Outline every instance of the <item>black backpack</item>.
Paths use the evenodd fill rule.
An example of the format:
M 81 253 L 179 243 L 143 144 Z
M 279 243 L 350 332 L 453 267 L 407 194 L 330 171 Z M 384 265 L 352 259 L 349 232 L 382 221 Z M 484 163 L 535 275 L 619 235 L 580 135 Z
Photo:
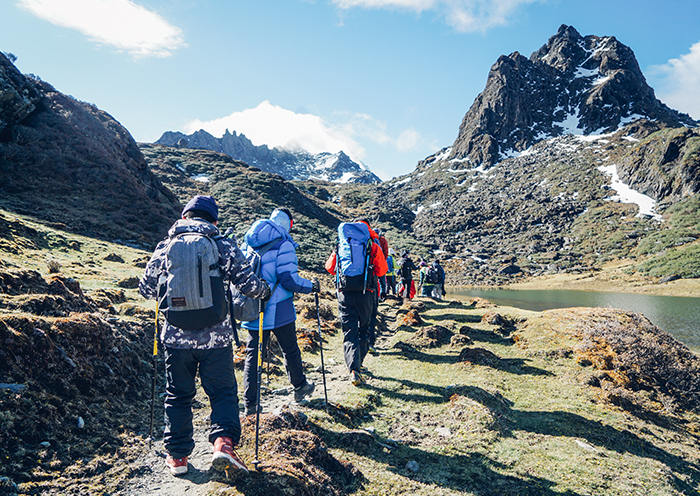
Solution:
M 404 259 L 402 263 L 400 271 L 401 277 L 401 278 L 405 280 L 412 279 L 412 272 L 410 267 L 411 263 L 409 259 Z
M 429 284 L 435 284 L 439 283 L 440 279 L 439 273 L 437 269 L 433 266 L 430 266 L 427 271 L 426 276 L 426 282 Z

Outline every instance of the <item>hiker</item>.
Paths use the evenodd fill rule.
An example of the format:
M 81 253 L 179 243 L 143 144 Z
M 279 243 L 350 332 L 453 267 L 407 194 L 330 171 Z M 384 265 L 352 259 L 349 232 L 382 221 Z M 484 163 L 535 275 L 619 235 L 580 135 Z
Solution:
M 435 285 L 435 281 L 437 280 L 435 276 L 435 271 L 430 272 L 431 267 L 424 260 L 418 263 L 420 268 L 419 275 L 419 282 L 418 286 L 420 297 L 432 297 L 433 290 Z
M 320 291 L 319 281 L 310 281 L 299 276 L 296 250 L 297 245 L 289 235 L 294 225 L 292 213 L 287 208 L 276 208 L 268 219 L 256 221 L 245 234 L 244 241 L 247 246 L 248 260 L 255 251 L 260 258 L 260 273 L 262 277 L 272 289 L 270 299 L 265 303 L 263 318 L 263 350 L 268 348 L 271 331 L 275 335 L 283 353 L 288 378 L 294 389 L 294 398 L 296 403 L 300 403 L 314 391 L 315 385 L 307 380 L 303 371 L 301 355 L 296 336 L 296 311 L 293 303 L 294 293 L 311 293 Z M 249 331 L 249 337 L 247 343 L 243 378 L 244 384 L 244 403 L 246 416 L 255 414 L 257 405 L 257 368 L 256 364 L 259 336 L 259 320 L 255 319 L 250 321 L 242 322 L 241 326 Z
M 195 396 L 195 378 L 198 368 L 202 386 L 209 398 L 211 408 L 209 440 L 214 446 L 212 465 L 217 470 L 237 469 L 247 472 L 247 467 L 235 451 L 241 432 L 238 407 L 237 386 L 234 374 L 232 343 L 235 323 L 228 314 L 228 307 L 225 297 L 225 284 L 229 282 L 249 297 L 263 300 L 269 297 L 270 290 L 267 284 L 253 273 L 232 234 L 221 236 L 218 229 L 218 207 L 213 197 L 199 195 L 192 198 L 183 209 L 182 218 L 174 223 L 165 239 L 158 244 L 139 283 L 139 291 L 145 298 L 158 299 L 158 309 L 165 317 L 166 322 L 161 331 L 160 337 L 165 349 L 166 393 L 164 404 L 165 416 L 164 446 L 167 452 L 166 465 L 173 475 L 185 474 L 188 469 L 188 457 L 194 449 L 192 403 Z
M 385 259 L 389 256 L 389 248 L 387 239 L 384 236 L 382 231 L 376 231 L 378 237 L 378 241 L 384 255 Z M 379 278 L 380 288 L 379 297 L 379 301 L 384 301 L 387 294 L 387 276 L 385 275 Z
M 383 301 L 384 297 L 385 289 L 382 288 L 382 283 L 385 277 L 386 269 L 383 275 L 379 275 L 377 278 L 377 291 L 373 293 L 374 295 L 372 311 L 368 332 L 368 353 L 377 354 L 375 346 L 377 337 L 376 327 L 377 323 L 379 301 Z M 383 236 L 372 229 L 367 219 L 363 218 L 358 221 L 365 223 L 367 225 L 370 235 L 371 242 L 380 246 L 382 255 L 386 261 L 386 253 L 382 245 L 382 240 Z M 388 243 L 384 237 L 384 242 L 386 245 L 386 249 L 388 252 Z
M 387 271 L 386 260 L 378 243 L 374 241 L 376 234 L 370 228 L 366 219 L 355 222 L 341 223 L 338 229 L 338 244 L 325 263 L 326 271 L 336 276 L 336 283 L 339 311 L 344 337 L 344 354 L 352 385 L 359 386 L 365 383 L 361 373 L 362 363 L 369 349 L 369 332 L 375 304 L 378 280 Z
M 437 259 L 432 263 L 432 267 L 436 273 L 436 281 L 435 285 L 433 289 L 432 297 L 440 302 L 446 294 L 445 287 L 445 273 L 443 268 Z
M 412 272 L 413 271 L 418 269 L 410 257 L 408 249 L 402 253 L 400 272 L 399 270 L 401 281 L 401 288 L 400 295 L 404 300 L 413 298 L 412 293 L 415 293 Z
M 393 295 L 396 295 L 396 279 L 395 275 L 396 273 L 393 254 L 393 249 L 389 249 L 389 254 L 386 258 L 388 267 L 386 277 L 387 295 L 389 292 Z

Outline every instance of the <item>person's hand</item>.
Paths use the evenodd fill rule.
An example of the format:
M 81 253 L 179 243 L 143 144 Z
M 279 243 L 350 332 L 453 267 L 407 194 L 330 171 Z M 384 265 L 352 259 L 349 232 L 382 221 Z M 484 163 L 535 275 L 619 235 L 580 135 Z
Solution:
M 271 291 L 269 285 L 265 282 L 263 282 L 264 288 L 264 290 L 260 298 L 263 302 L 265 302 L 270 299 L 271 295 Z
M 320 287 L 320 283 L 318 279 L 314 279 L 312 283 L 312 293 L 320 293 L 321 288 Z

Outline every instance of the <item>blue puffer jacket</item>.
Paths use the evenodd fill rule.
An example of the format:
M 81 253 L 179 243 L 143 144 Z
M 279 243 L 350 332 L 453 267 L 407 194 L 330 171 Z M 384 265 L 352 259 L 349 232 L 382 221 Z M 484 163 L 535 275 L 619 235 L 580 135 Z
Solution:
M 263 321 L 263 329 L 268 330 L 283 326 L 296 320 L 296 314 L 293 302 L 293 296 L 295 292 L 304 293 L 312 293 L 312 282 L 299 276 L 298 271 L 298 262 L 295 250 L 298 245 L 293 241 L 289 233 L 291 225 L 290 219 L 284 212 L 275 210 L 269 220 L 259 220 L 254 223 L 245 235 L 244 239 L 247 246 L 248 254 L 254 249 L 268 250 L 262 255 L 262 264 L 261 275 L 271 288 L 276 287 L 265 307 Z M 258 330 L 258 320 L 242 322 L 241 327 L 250 330 Z

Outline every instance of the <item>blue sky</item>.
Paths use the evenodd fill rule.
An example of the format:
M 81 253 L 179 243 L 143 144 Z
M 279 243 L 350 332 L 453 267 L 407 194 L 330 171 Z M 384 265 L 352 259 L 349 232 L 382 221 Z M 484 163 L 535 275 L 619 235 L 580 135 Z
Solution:
M 21 72 L 37 74 L 61 91 L 99 106 L 117 118 L 139 142 L 156 140 L 164 130 L 190 131 L 201 126 L 216 132 L 229 127 L 246 133 L 256 143 L 331 152 L 341 148 L 386 178 L 409 172 L 420 159 L 453 142 L 464 113 L 484 86 L 489 69 L 498 56 L 518 50 L 526 56 L 543 44 L 563 23 L 575 26 L 583 34 L 613 35 L 634 49 L 641 67 L 659 96 L 671 105 L 700 119 L 700 1 L 673 0 L 665 6 L 659 1 L 497 0 L 284 0 L 246 1 L 142 0 L 6 0 L 0 3 L 0 50 L 15 53 Z

